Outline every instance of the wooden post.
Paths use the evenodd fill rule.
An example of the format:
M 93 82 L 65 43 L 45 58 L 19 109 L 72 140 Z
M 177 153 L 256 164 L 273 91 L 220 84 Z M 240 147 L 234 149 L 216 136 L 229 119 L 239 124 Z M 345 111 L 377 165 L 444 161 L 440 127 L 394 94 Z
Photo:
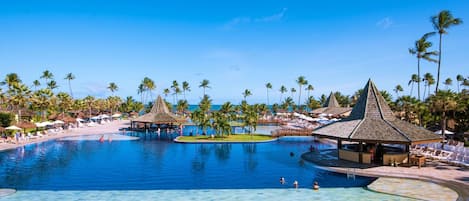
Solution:
M 343 140 L 339 139 L 337 141 L 337 156 L 339 160 L 340 158 L 340 150 L 342 146 L 342 141 Z
M 359 145 L 359 163 L 363 163 L 363 154 L 362 156 L 363 150 L 363 144 L 360 140 Z

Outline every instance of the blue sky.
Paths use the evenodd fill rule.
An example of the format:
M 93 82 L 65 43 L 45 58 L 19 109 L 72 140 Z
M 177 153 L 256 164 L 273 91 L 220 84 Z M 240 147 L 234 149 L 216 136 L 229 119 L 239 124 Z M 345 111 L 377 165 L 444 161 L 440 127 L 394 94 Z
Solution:
M 334 91 L 350 94 L 364 86 L 369 77 L 373 79 L 379 88 L 390 92 L 398 84 L 404 86 L 406 95 L 410 90 L 407 83 L 412 73 L 416 73 L 416 59 L 408 53 L 408 48 L 413 46 L 415 40 L 425 33 L 433 30 L 429 17 L 444 9 L 449 9 L 455 17 L 463 18 L 467 23 L 450 29 L 449 34 L 444 36 L 442 67 L 442 80 L 451 77 L 454 81 L 457 74 L 469 75 L 469 65 L 466 60 L 468 43 L 469 1 L 408 0 L 308 1 L 153 1 L 59 1 L 3 1 L 0 10 L 0 78 L 4 78 L 7 73 L 16 72 L 24 82 L 30 85 L 46 69 L 52 72 L 60 87 L 57 91 L 68 91 L 65 75 L 71 71 L 77 78 L 71 82 L 75 96 L 81 98 L 87 95 L 102 97 L 112 95 L 106 88 L 110 82 L 116 82 L 120 89 L 115 95 L 139 97 L 136 89 L 145 76 L 152 78 L 157 84 L 156 94 L 160 94 L 164 88 L 169 88 L 173 80 L 188 81 L 192 87 L 188 97 L 190 103 L 196 103 L 202 95 L 202 89 L 197 87 L 202 79 L 209 79 L 212 88 L 207 91 L 215 103 L 231 102 L 240 103 L 244 89 L 250 89 L 253 94 L 247 101 L 251 103 L 266 101 L 265 83 L 272 82 L 271 101 L 278 101 L 280 97 L 279 88 L 284 84 L 287 88 L 298 87 L 295 81 L 301 74 L 316 88 L 312 93 L 315 97 Z M 422 73 L 430 72 L 436 76 L 436 65 L 422 62 Z M 433 37 L 433 50 L 437 49 L 437 37 Z

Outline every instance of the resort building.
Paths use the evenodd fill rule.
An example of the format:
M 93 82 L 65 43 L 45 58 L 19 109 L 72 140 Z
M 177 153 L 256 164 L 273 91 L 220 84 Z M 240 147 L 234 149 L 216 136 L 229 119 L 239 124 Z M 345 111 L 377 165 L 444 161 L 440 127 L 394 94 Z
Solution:
M 347 107 L 341 107 L 336 98 L 334 94 L 334 93 L 331 92 L 325 103 L 324 107 L 315 109 L 311 111 L 312 114 L 317 115 L 325 114 L 331 117 L 345 117 L 349 116 L 352 109 L 353 108 Z
M 337 140 L 338 154 L 337 158 L 362 163 L 372 163 L 385 165 L 399 163 L 408 163 L 410 158 L 410 154 L 409 150 L 411 145 L 437 142 L 441 142 L 441 137 L 434 133 L 425 129 L 401 120 L 397 119 L 373 82 L 369 80 L 366 85 L 356 104 L 352 110 L 350 116 L 341 120 L 321 127 L 313 131 L 313 135 Z
M 149 113 L 143 115 L 132 120 L 131 121 L 131 130 L 141 130 L 145 131 L 152 130 L 156 130 L 162 128 L 177 128 L 178 125 L 182 125 L 186 120 L 177 116 L 169 111 L 165 102 L 159 95 L 156 100 Z

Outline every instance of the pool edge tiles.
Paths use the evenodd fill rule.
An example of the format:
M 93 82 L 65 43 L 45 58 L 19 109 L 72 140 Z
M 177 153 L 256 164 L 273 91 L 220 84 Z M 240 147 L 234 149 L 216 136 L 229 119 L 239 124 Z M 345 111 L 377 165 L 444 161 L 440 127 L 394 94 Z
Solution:
M 409 179 L 396 178 L 380 177 L 369 185 L 368 184 L 368 189 L 378 192 L 383 193 L 395 195 L 422 200 L 457 200 L 459 196 L 457 192 L 447 187 L 437 184 L 429 182 L 417 180 Z
M 230 189 L 181 190 L 143 190 L 121 191 L 114 190 L 108 191 L 19 191 L 15 194 L 0 199 L 1 200 L 49 200 L 47 201 L 64 200 L 136 200 L 199 200 L 203 201 L 208 200 L 279 200 L 283 201 L 288 200 L 343 200 L 353 200 L 360 197 L 365 197 L 369 200 L 414 200 L 416 199 L 378 193 L 367 190 L 364 188 L 356 187 L 354 188 L 325 188 L 315 191 L 308 188 L 292 189 L 238 189 L 234 190 Z

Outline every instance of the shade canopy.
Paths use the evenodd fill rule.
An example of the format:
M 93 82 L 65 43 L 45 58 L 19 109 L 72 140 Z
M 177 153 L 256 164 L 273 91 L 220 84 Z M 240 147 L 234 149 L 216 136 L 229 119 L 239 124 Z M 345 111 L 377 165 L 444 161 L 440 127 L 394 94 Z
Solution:
M 313 134 L 326 137 L 351 141 L 388 143 L 401 144 L 416 144 L 433 142 L 437 142 L 441 141 L 440 136 L 423 128 L 398 119 L 394 116 L 390 108 L 378 90 L 373 82 L 370 79 L 365 86 L 363 91 L 351 112 L 350 116 L 334 123 L 321 127 L 318 129 L 313 131 Z
M 56 120 L 52 123 L 57 124 L 64 124 L 65 122 L 61 120 Z
M 4 129 L 9 130 L 22 130 L 22 129 L 14 125 L 7 127 Z
M 341 115 L 346 114 L 352 110 L 352 108 L 348 107 L 341 107 L 336 98 L 334 94 L 334 93 L 331 92 L 325 103 L 324 107 L 315 109 L 310 113 L 319 114 L 330 114 L 330 116 L 335 115 Z
M 447 135 L 451 135 L 455 133 L 452 132 L 447 130 L 446 129 L 444 133 Z M 442 134 L 442 130 L 438 130 L 438 131 L 433 132 L 436 134 L 442 135 L 440 134 Z
M 143 122 L 147 123 L 164 124 L 169 124 L 182 123 L 186 121 L 186 120 L 181 118 L 170 112 L 166 105 L 165 101 L 160 97 L 162 96 L 158 96 L 150 112 L 137 118 L 132 121 L 137 122 Z

